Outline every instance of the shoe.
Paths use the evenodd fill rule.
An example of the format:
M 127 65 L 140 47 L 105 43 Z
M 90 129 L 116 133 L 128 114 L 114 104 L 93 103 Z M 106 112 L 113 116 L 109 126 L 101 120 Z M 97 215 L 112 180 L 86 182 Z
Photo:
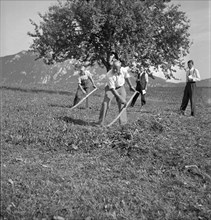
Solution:
M 99 121 L 97 122 L 96 123 L 97 126 L 103 126 L 101 127 L 105 126 L 103 122 Z
M 191 116 L 195 117 L 194 116 L 196 115 L 192 112 L 191 111 Z

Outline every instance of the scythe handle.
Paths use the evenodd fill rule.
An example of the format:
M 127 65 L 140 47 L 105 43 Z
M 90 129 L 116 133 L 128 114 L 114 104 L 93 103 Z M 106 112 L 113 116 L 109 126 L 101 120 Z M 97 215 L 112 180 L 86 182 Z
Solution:
M 107 125 L 107 127 L 109 127 L 115 123 L 119 118 L 122 114 L 127 108 L 136 94 L 140 92 L 136 91 L 135 91 L 133 95 L 131 97 L 127 103 L 121 110 L 117 116 L 112 122 Z
M 89 93 L 75 105 L 68 110 L 72 110 L 79 106 L 85 99 L 86 101 L 86 97 L 87 99 L 93 92 L 97 90 L 97 88 L 94 89 Z

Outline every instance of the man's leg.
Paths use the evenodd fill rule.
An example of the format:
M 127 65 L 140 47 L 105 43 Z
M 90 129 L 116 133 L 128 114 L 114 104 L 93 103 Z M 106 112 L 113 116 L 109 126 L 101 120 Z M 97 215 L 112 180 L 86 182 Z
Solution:
M 138 98 L 142 90 L 142 88 L 140 82 L 137 82 L 136 86 L 136 90 L 140 92 L 140 93 L 136 93 L 136 94 L 132 100 L 131 103 L 131 107 L 133 107 L 134 106 L 136 101 Z
M 127 123 L 127 111 L 125 110 L 120 117 L 119 121 L 121 125 L 123 125 Z M 124 86 L 121 87 L 117 90 L 122 97 L 126 100 L 126 91 Z M 124 104 L 123 104 L 119 102 L 121 101 L 117 100 L 119 112 L 121 111 L 124 106 Z
M 74 100 L 73 105 L 76 105 L 80 100 L 80 96 L 79 92 L 80 94 L 80 90 L 78 87 L 77 89 Z
M 145 96 L 146 95 L 142 93 L 141 96 L 141 104 L 142 106 L 146 104 Z
M 99 117 L 99 121 L 98 123 L 103 125 L 104 124 L 108 109 L 109 109 L 111 101 L 112 100 L 114 96 L 112 92 L 110 90 L 108 86 L 106 86 L 105 89 L 105 93 L 104 98 L 102 103 Z
M 191 111 L 191 116 L 195 116 L 196 102 L 196 84 L 194 83 L 191 84 L 190 93 L 190 97 Z
M 190 85 L 188 84 L 186 84 L 183 96 L 182 103 L 180 109 L 183 114 L 188 104 L 189 98 L 189 93 L 190 87 L 189 89 Z
M 89 106 L 89 98 L 86 98 L 86 108 L 90 107 Z M 88 87 L 83 89 L 86 91 L 86 96 L 89 92 L 89 88 Z
M 133 107 L 134 106 L 136 101 L 138 98 L 140 93 L 136 93 L 136 94 L 132 100 L 131 103 L 131 107 Z

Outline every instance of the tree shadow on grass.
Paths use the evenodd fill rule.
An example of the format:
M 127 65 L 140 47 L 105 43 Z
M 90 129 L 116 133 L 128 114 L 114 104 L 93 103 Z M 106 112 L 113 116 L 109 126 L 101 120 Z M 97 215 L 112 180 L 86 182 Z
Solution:
M 72 123 L 77 125 L 86 126 L 93 126 L 93 127 L 97 125 L 97 122 L 91 121 L 93 122 L 88 122 L 81 119 L 75 119 L 71 117 L 65 116 L 63 117 L 59 117 L 58 119 L 66 122 L 67 123 Z
M 170 113 L 168 112 L 173 113 L 175 113 L 179 114 L 180 112 L 179 108 L 175 109 L 167 108 L 163 111 Z
M 69 105 L 55 104 L 48 104 L 48 106 L 52 107 L 56 107 L 67 108 L 71 109 L 74 105 Z M 77 110 L 90 109 L 83 106 L 80 106 L 76 108 L 73 110 L 79 109 Z
M 16 91 L 24 92 L 29 93 L 43 93 L 52 94 L 67 95 L 73 95 L 73 92 L 66 91 L 62 91 L 50 90 L 44 89 L 28 88 L 13 87 L 7 86 L 0 86 L 0 89 L 2 89 Z
M 70 105 L 65 105 L 53 104 L 49 104 L 50 107 L 57 107 L 66 108 L 70 108 L 74 106 Z

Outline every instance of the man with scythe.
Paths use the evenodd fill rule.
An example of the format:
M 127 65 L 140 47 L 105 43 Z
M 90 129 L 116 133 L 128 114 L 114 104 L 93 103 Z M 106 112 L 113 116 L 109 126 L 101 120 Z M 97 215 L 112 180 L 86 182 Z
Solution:
M 105 87 L 105 93 L 100 112 L 99 119 L 99 125 L 104 125 L 106 115 L 112 101 L 113 97 L 115 97 L 117 101 L 119 111 L 119 113 L 122 109 L 126 104 L 126 91 L 124 85 L 126 81 L 129 86 L 130 90 L 135 92 L 136 91 L 134 87 L 132 85 L 130 81 L 129 68 L 127 67 L 121 67 L 121 63 L 119 60 L 115 60 L 112 64 L 112 66 L 111 70 L 107 73 L 106 77 L 107 81 L 107 85 Z M 119 119 L 121 125 L 123 125 L 127 123 L 127 114 L 126 110 L 124 111 L 123 111 Z
M 78 80 L 78 87 L 75 96 L 73 106 L 74 106 L 80 101 L 82 96 L 89 93 L 90 81 L 92 84 L 93 88 L 96 88 L 96 86 L 93 79 L 92 78 L 91 73 L 87 70 L 85 68 L 81 62 L 79 62 L 75 64 L 75 69 L 77 70 L 79 75 Z M 88 98 L 86 98 L 86 108 L 90 107 L 89 106 Z

